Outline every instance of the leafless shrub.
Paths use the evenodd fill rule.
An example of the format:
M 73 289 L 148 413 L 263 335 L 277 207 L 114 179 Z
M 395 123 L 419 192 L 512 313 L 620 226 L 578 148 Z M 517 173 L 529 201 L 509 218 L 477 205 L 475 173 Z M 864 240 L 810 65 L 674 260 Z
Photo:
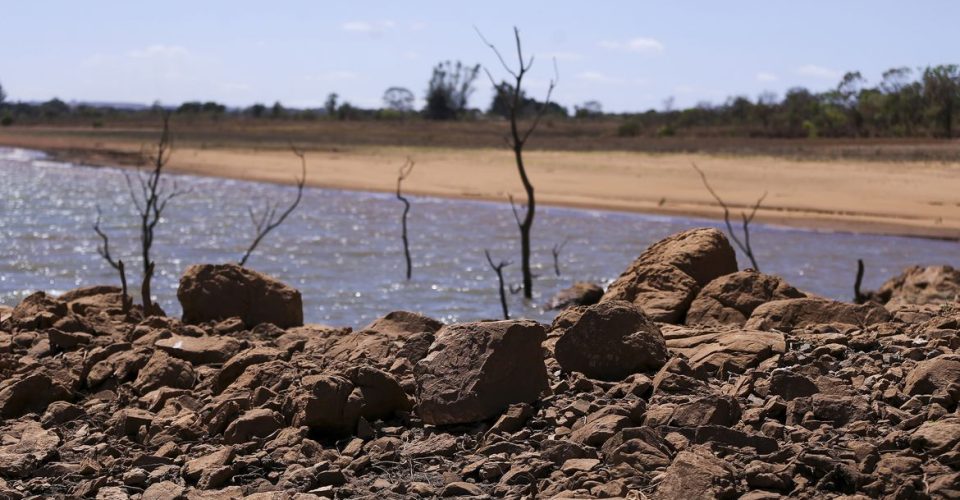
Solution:
M 264 208 L 260 213 L 256 213 L 253 208 L 249 208 L 249 215 L 255 230 L 255 236 L 238 263 L 240 266 L 244 266 L 250 256 L 264 238 L 273 230 L 282 224 L 286 219 L 298 206 L 301 201 L 306 179 L 306 158 L 304 153 L 291 144 L 291 149 L 301 162 L 301 174 L 297 180 L 297 193 L 293 202 L 282 212 L 277 213 L 280 207 L 279 202 L 266 202 Z
M 512 264 L 508 261 L 501 261 L 495 264 L 488 250 L 484 250 L 486 258 L 490 266 L 494 271 L 497 274 L 499 286 L 499 295 L 504 319 L 510 319 L 505 286 L 503 275 L 503 268 Z
M 122 311 L 125 316 L 129 314 L 131 307 L 131 299 L 128 294 L 128 287 L 124 263 L 122 259 L 114 259 L 110 252 L 109 239 L 106 233 L 101 229 L 100 225 L 102 214 L 99 204 L 96 208 L 97 216 L 93 229 L 97 235 L 101 238 L 102 243 L 97 249 L 98 254 L 112 267 L 118 272 L 121 281 L 122 289 Z
M 560 244 L 554 245 L 551 252 L 552 252 L 555 274 L 557 277 L 561 276 L 561 272 L 559 264 L 559 258 L 560 254 L 565 246 L 568 242 L 568 239 L 564 239 Z
M 402 227 L 402 238 L 406 267 L 406 279 L 410 280 L 412 276 L 412 262 L 409 248 L 407 224 L 407 218 L 411 205 L 407 198 L 402 195 L 402 183 L 411 173 L 415 165 L 412 159 L 407 158 L 406 162 L 400 167 L 397 180 L 396 198 L 404 204 L 404 208 L 401 219 Z

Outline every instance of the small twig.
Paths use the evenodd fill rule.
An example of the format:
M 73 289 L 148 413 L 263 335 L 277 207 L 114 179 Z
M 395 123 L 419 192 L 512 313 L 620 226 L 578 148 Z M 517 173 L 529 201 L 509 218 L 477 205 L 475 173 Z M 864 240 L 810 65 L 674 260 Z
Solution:
M 746 212 L 741 213 L 743 231 L 745 238 L 741 241 L 734 230 L 730 218 L 730 210 L 728 206 L 711 186 L 705 174 L 695 163 L 691 162 L 692 167 L 699 175 L 706 189 L 723 209 L 725 225 L 731 238 L 737 246 L 750 260 L 754 270 L 758 271 L 760 270 L 755 257 L 750 240 L 749 226 L 767 195 L 766 191 L 762 195 L 753 206 L 749 216 Z
M 561 276 L 561 273 L 559 265 L 559 256 L 561 252 L 567 243 L 570 238 L 566 238 L 558 245 L 554 245 L 552 249 L 553 260 L 554 264 L 555 273 L 557 277 Z
M 121 281 L 122 289 L 122 294 L 121 299 L 122 311 L 125 316 L 129 314 L 131 306 L 131 301 L 129 295 L 124 263 L 122 259 L 115 260 L 111 257 L 109 246 L 109 239 L 106 233 L 100 229 L 100 225 L 102 214 L 99 204 L 96 207 L 97 217 L 92 229 L 102 240 L 102 245 L 98 246 L 97 250 L 99 255 L 112 267 L 118 272 Z

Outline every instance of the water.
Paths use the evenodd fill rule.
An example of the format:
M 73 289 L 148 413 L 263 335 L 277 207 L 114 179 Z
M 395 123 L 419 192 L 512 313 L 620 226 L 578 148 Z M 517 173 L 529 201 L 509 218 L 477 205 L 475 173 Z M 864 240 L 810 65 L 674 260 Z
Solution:
M 398 222 L 403 204 L 390 195 L 308 188 L 299 209 L 264 241 L 246 265 L 297 287 L 303 294 L 306 321 L 358 327 L 396 308 L 418 311 L 448 322 L 500 317 L 496 279 L 482 252 L 489 248 L 495 259 L 514 261 L 504 270 L 511 283 L 520 283 L 518 231 L 508 204 L 413 197 L 409 223 L 414 269 L 413 280 L 406 282 Z M 0 304 L 13 305 L 33 291 L 61 292 L 80 286 L 118 283 L 117 274 L 97 254 L 98 239 L 92 229 L 98 203 L 103 212 L 102 228 L 110 235 L 113 255 L 126 261 L 132 288 L 139 286 L 138 229 L 123 173 L 117 169 L 83 167 L 49 161 L 39 152 L 0 148 Z M 519 294 L 509 297 L 512 314 L 547 321 L 554 315 L 539 308 L 553 293 L 579 279 L 608 284 L 648 245 L 672 233 L 697 226 L 717 226 L 715 221 L 603 211 L 540 207 L 534 228 L 535 300 L 526 305 Z M 192 193 L 172 201 L 157 230 L 153 254 L 157 269 L 153 290 L 161 306 L 172 316 L 181 312 L 175 297 L 178 279 L 185 267 L 194 263 L 221 263 L 239 260 L 253 234 L 247 210 L 270 200 L 291 201 L 295 187 L 189 176 L 169 176 Z M 866 287 L 875 287 L 907 265 L 956 263 L 960 243 L 935 240 L 795 230 L 757 224 L 752 233 L 758 261 L 765 271 L 783 276 L 796 287 L 830 297 L 849 300 L 858 256 L 867 262 Z M 565 240 L 559 278 L 554 274 L 551 248 Z

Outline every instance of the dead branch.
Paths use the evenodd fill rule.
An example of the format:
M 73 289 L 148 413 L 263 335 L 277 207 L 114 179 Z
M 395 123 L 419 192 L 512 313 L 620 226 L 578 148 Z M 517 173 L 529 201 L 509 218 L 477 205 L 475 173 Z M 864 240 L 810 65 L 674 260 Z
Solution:
M 527 198 L 526 207 L 522 220 L 515 206 L 511 202 L 521 235 L 521 248 L 524 297 L 532 300 L 532 289 L 533 277 L 530 265 L 530 256 L 531 250 L 530 237 L 535 215 L 536 207 L 534 189 L 526 171 L 523 159 L 523 149 L 528 139 L 537 128 L 551 101 L 553 91 L 559 80 L 559 73 L 554 59 L 554 77 L 550 80 L 544 102 L 537 111 L 528 127 L 524 130 L 519 129 L 519 112 L 522 105 L 522 85 L 524 76 L 530 71 L 534 61 L 533 55 L 527 61 L 523 56 L 521 40 L 518 28 L 514 27 L 514 35 L 517 54 L 518 68 L 514 69 L 507 63 L 497 47 L 486 39 L 475 25 L 475 30 L 482 42 L 492 50 L 503 68 L 513 79 L 512 94 L 509 105 L 510 133 L 507 142 L 513 150 L 517 167 Z M 494 87 L 499 87 L 489 70 L 484 66 L 484 70 Z
M 111 256 L 108 236 L 100 227 L 102 213 L 98 204 L 96 207 L 97 217 L 92 229 L 102 239 L 102 244 L 98 246 L 97 251 L 100 256 L 112 267 L 118 272 L 121 281 L 122 289 L 121 303 L 122 305 L 122 311 L 125 316 L 129 314 L 131 306 L 131 301 L 128 292 L 128 287 L 123 260 L 116 260 Z
M 407 218 L 411 205 L 407 198 L 403 196 L 401 191 L 402 183 L 411 173 L 415 164 L 413 160 L 408 157 L 405 163 L 400 167 L 397 180 L 396 197 L 404 204 L 404 208 L 401 219 L 402 225 L 402 238 L 406 267 L 406 279 L 410 281 L 412 274 L 412 264 L 409 246 L 407 224 Z
M 490 266 L 498 276 L 499 288 L 499 295 L 504 319 L 510 319 L 503 275 L 503 268 L 511 264 L 509 261 L 501 261 L 497 264 L 495 264 L 488 250 L 485 249 L 484 252 L 487 260 Z
M 743 241 L 739 238 L 733 228 L 730 218 L 730 210 L 728 206 L 722 199 L 709 183 L 705 174 L 695 163 L 691 162 L 692 167 L 699 175 L 704 186 L 722 208 L 724 213 L 724 220 L 729 234 L 731 238 L 737 246 L 750 260 L 753 268 L 758 271 L 760 270 L 758 265 L 751 245 L 749 227 L 762 203 L 767 195 L 766 191 L 761 195 L 753 206 L 749 214 L 745 212 L 741 212 L 742 226 L 744 236 Z
M 561 274 L 559 263 L 559 256 L 561 252 L 565 246 L 568 242 L 569 238 L 565 238 L 559 245 L 553 245 L 552 251 L 555 274 L 558 278 Z
M 263 210 L 259 215 L 251 208 L 249 214 L 256 232 L 253 240 L 238 263 L 243 267 L 250 256 L 264 238 L 273 230 L 281 225 L 286 219 L 298 206 L 301 201 L 306 179 L 307 168 L 305 154 L 291 143 L 290 147 L 292 151 L 301 161 L 301 176 L 296 179 L 297 185 L 297 194 L 293 202 L 278 216 L 279 202 L 275 203 L 266 202 Z
M 866 294 L 861 291 L 862 281 L 864 276 L 865 268 L 864 263 L 862 259 L 857 259 L 857 270 L 854 287 L 854 302 L 857 304 L 863 304 L 870 300 L 869 294 Z
M 162 219 L 162 215 L 171 200 L 189 192 L 185 190 L 179 189 L 175 181 L 167 185 L 162 176 L 164 168 L 169 161 L 172 151 L 172 140 L 169 126 L 170 112 L 163 114 L 163 129 L 154 150 L 142 154 L 144 162 L 151 168 L 146 174 L 139 170 L 137 175 L 140 191 L 138 195 L 128 174 L 124 173 L 132 202 L 140 218 L 141 238 L 141 249 L 143 264 L 143 280 L 141 286 L 141 295 L 145 316 L 155 315 L 160 309 L 152 302 L 150 287 L 156 263 L 151 260 L 150 253 L 154 240 L 155 228 Z

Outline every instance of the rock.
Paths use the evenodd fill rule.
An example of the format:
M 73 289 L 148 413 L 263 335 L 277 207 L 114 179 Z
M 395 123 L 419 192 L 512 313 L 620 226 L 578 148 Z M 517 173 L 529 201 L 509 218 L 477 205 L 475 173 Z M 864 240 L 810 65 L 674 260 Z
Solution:
M 691 368 L 698 373 L 704 374 L 722 371 L 729 373 L 742 373 L 757 366 L 767 358 L 786 353 L 786 343 L 783 335 L 776 332 L 766 332 L 754 330 L 714 331 L 692 330 L 680 327 L 663 328 L 666 345 L 671 352 L 683 354 L 688 357 Z
M 799 373 L 794 373 L 788 370 L 775 370 L 770 377 L 769 394 L 782 397 L 785 401 L 789 401 L 803 397 L 809 397 L 821 392 L 814 382 L 807 377 Z
M 960 355 L 943 355 L 920 362 L 908 373 L 904 383 L 904 393 L 908 395 L 945 393 L 951 384 L 960 384 Z
M 911 435 L 910 440 L 911 447 L 918 450 L 924 450 L 934 455 L 940 455 L 949 451 L 957 445 L 960 441 L 960 419 L 954 418 L 945 418 L 940 420 L 923 422 Z
M 606 462 L 612 465 L 627 464 L 636 469 L 644 471 L 649 471 L 670 466 L 674 452 L 671 445 L 662 438 L 656 431 L 649 427 L 630 427 L 622 430 L 604 442 L 602 449 Z
M 213 337 L 209 336 L 195 337 L 176 335 L 155 342 L 155 346 L 174 357 L 196 364 L 223 363 L 236 354 L 241 348 L 242 344 L 239 340 L 229 337 Z
M 875 303 L 868 303 L 859 305 L 818 298 L 798 298 L 773 301 L 763 304 L 756 308 L 744 327 L 748 329 L 789 331 L 807 326 L 836 323 L 863 327 L 889 321 L 890 315 L 883 307 Z
M 673 412 L 672 424 L 681 427 L 697 427 L 707 425 L 719 425 L 729 427 L 735 426 L 741 420 L 742 409 L 735 398 L 728 396 L 706 396 L 678 408 Z
M 420 333 L 435 333 L 444 325 L 441 322 L 418 313 L 405 311 L 393 311 L 367 325 L 360 331 L 365 331 L 376 332 L 386 336 L 395 338 Z
M 381 365 L 392 364 L 396 358 L 404 358 L 415 364 L 425 356 L 430 345 L 434 340 L 434 335 L 443 326 L 440 322 L 420 314 L 406 311 L 394 311 L 378 319 L 359 331 L 333 336 L 324 350 L 325 356 L 333 362 L 354 364 L 362 360 L 368 360 Z
M 674 266 L 653 263 L 649 264 L 635 265 L 610 285 L 600 302 L 619 300 L 630 302 L 640 307 L 652 320 L 667 323 L 677 323 L 681 321 L 699 289 L 697 281 Z
M 902 274 L 892 278 L 884 283 L 877 292 L 878 297 L 888 310 L 892 311 L 914 305 L 940 304 L 960 301 L 960 270 L 956 269 L 951 266 L 912 266 L 905 269 Z
M 235 454 L 235 449 L 231 446 L 225 446 L 217 450 L 189 461 L 183 467 L 182 474 L 185 478 L 191 481 L 195 481 L 199 480 L 205 471 L 211 470 L 228 465 L 233 461 Z
M 192 389 L 195 379 L 193 368 L 188 362 L 175 358 L 158 349 L 139 372 L 133 384 L 140 394 L 145 394 L 161 387 L 168 387 L 184 389 Z
M 598 303 L 604 292 L 603 288 L 595 284 L 587 282 L 576 282 L 571 286 L 557 293 L 548 303 L 547 308 L 553 310 L 565 309 L 574 306 L 588 306 Z
M 3 439 L 0 443 L 0 477 L 12 478 L 27 477 L 32 474 L 34 470 L 55 456 L 61 440 L 56 433 L 51 430 L 45 430 L 38 423 L 31 421 L 11 422 L 0 429 Z
M 566 474 L 571 475 L 577 472 L 584 472 L 589 471 L 596 467 L 601 461 L 597 459 L 583 458 L 575 458 L 564 461 L 560 469 Z
M 306 426 L 317 432 L 335 435 L 354 433 L 361 418 L 373 421 L 389 416 L 398 411 L 408 410 L 411 405 L 400 385 L 391 375 L 371 367 L 358 367 L 341 374 L 323 374 L 304 377 L 299 389 L 295 391 L 286 406 L 295 426 Z
M 33 293 L 22 300 L 11 312 L 10 321 L 14 329 L 25 330 L 38 330 L 52 327 L 56 322 L 68 314 L 66 303 L 59 299 L 51 297 L 42 291 Z
M 734 497 L 736 490 L 736 473 L 734 467 L 724 460 L 716 457 L 707 450 L 701 449 L 690 451 L 682 451 L 678 453 L 671 464 L 666 470 L 662 479 L 655 492 L 655 498 L 667 500 L 688 500 L 698 498 L 715 498 Z
M 424 422 L 435 425 L 476 422 L 497 416 L 511 404 L 534 401 L 548 388 L 546 371 L 541 344 L 546 336 L 542 326 L 532 321 L 499 321 L 449 325 L 440 330 L 426 357 L 415 366 L 417 401 L 417 411 Z
M 151 484 L 142 494 L 141 500 L 179 500 L 184 498 L 185 488 L 171 481 L 167 480 Z
M 13 419 L 28 413 L 41 413 L 45 411 L 50 403 L 57 401 L 67 401 L 72 400 L 72 395 L 68 388 L 44 373 L 35 373 L 24 377 L 8 379 L 0 383 L 0 417 L 7 419 Z
M 585 308 L 579 319 L 571 326 L 563 330 L 555 345 L 555 357 L 563 370 L 580 372 L 589 377 L 604 380 L 619 380 L 637 372 L 657 371 L 669 358 L 663 337 L 658 327 L 648 319 L 636 305 L 622 301 L 608 301 Z
M 690 305 L 685 318 L 685 324 L 690 325 L 715 326 L 743 326 L 756 308 L 765 303 L 771 301 L 806 297 L 806 295 L 793 287 L 777 276 L 763 274 L 753 270 L 745 270 L 716 278 L 701 289 Z
M 142 427 L 150 427 L 155 417 L 155 415 L 148 411 L 135 408 L 124 408 L 111 418 L 111 423 L 117 434 L 123 436 L 136 437 Z
M 245 412 L 238 418 L 231 423 L 224 432 L 223 437 L 224 443 L 229 444 L 238 444 L 247 442 L 257 438 L 261 438 L 269 436 L 283 427 L 283 417 L 275 411 L 265 408 L 257 408 Z
M 251 366 L 276 360 L 283 360 L 290 356 L 284 351 L 271 347 L 256 347 L 239 353 L 228 360 L 217 374 L 215 380 L 213 387 L 215 393 L 220 393 L 236 380 L 249 366 Z
M 240 317 L 248 329 L 262 323 L 271 323 L 283 329 L 303 325 L 302 301 L 300 292 L 268 276 L 234 264 L 214 265 L 191 265 L 181 278 L 177 295 L 183 309 L 183 321 L 190 324 L 211 321 L 219 321 L 234 317 Z
M 575 443 L 598 447 L 615 434 L 631 424 L 631 420 L 626 416 L 614 413 L 606 413 L 602 412 L 588 416 L 586 422 L 580 427 L 575 429 L 570 436 L 570 440 Z
M 533 407 L 526 403 L 519 403 L 510 406 L 498 420 L 494 424 L 490 429 L 489 433 L 513 433 L 519 431 L 534 413 Z
M 440 497 L 479 497 L 484 495 L 483 490 L 478 485 L 460 481 L 452 482 L 443 487 L 440 493 Z
M 691 277 L 702 287 L 718 277 L 737 272 L 738 268 L 735 253 L 726 236 L 720 231 L 714 228 L 696 228 L 671 235 L 649 247 L 639 258 L 638 262 L 672 265 Z
M 97 285 L 74 289 L 66 292 L 58 297 L 62 301 L 66 302 L 69 310 L 80 315 L 93 315 L 101 312 L 112 313 L 122 313 L 123 304 L 121 288 L 114 286 Z

